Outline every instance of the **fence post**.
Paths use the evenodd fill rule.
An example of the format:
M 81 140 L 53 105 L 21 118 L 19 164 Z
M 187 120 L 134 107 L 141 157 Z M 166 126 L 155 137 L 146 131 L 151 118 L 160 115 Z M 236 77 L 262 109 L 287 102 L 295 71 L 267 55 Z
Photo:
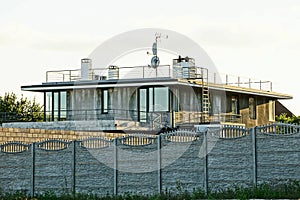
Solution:
M 114 172 L 114 195 L 118 195 L 118 159 L 117 144 L 117 138 L 116 138 L 113 140 L 114 144 L 114 170 L 113 168 Z
M 31 192 L 31 197 L 34 197 L 35 193 L 35 143 L 34 141 L 31 145 L 31 189 L 30 194 Z
M 157 160 L 158 174 L 158 181 L 157 179 L 158 183 L 157 181 L 158 186 L 157 184 L 158 188 L 158 193 L 160 194 L 162 189 L 162 185 L 161 182 L 162 184 L 161 169 L 161 135 L 157 136 L 157 152 L 158 152 L 157 156 Z
M 204 146 L 203 150 L 204 148 L 204 191 L 207 196 L 208 190 L 208 162 L 207 147 L 207 130 L 203 132 L 203 137 L 204 141 L 203 142 Z
M 256 138 L 256 134 L 257 130 L 256 132 L 257 127 L 255 127 L 251 129 L 252 139 L 252 155 L 253 161 L 252 159 L 253 165 L 253 185 L 256 186 L 257 186 L 257 159 L 256 155 L 257 157 L 257 151 Z
M 71 173 L 72 179 L 71 185 L 72 183 L 72 194 L 75 195 L 76 191 L 76 140 L 73 140 L 72 143 L 72 166 L 71 166 L 72 168 L 71 171 L 72 169 Z

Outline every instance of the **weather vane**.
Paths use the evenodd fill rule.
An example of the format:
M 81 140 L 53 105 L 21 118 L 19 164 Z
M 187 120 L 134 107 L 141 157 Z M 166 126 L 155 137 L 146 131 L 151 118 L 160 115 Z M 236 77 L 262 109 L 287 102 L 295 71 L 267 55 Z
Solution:
M 155 41 L 152 46 L 152 55 L 154 55 L 151 60 L 151 65 L 147 65 L 150 67 L 157 68 L 159 66 L 160 62 L 157 52 L 158 49 L 157 46 L 158 41 L 161 41 L 161 37 L 162 38 L 168 39 L 168 35 L 163 35 L 160 33 L 155 33 Z M 148 51 L 147 54 L 150 54 Z

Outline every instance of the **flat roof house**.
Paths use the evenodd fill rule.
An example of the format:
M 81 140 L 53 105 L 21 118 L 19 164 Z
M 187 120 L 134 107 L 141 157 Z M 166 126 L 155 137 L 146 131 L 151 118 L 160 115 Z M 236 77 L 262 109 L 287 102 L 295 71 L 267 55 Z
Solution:
M 124 130 L 143 130 L 154 131 L 166 128 L 173 128 L 202 123 L 210 123 L 233 124 L 251 127 L 269 123 L 275 121 L 275 104 L 276 100 L 291 99 L 292 96 L 272 91 L 272 83 L 267 81 L 254 81 L 237 77 L 232 81 L 231 77 L 225 74 L 223 82 L 223 76 L 207 69 L 196 66 L 194 58 L 180 57 L 173 59 L 173 65 L 160 65 L 127 67 L 115 66 L 110 66 L 103 68 L 93 68 L 91 59 L 81 59 L 81 69 L 75 70 L 47 71 L 46 76 L 46 82 L 38 85 L 29 85 L 20 87 L 24 91 L 40 92 L 44 93 L 44 121 L 49 122 L 69 121 L 78 122 L 97 122 L 94 129 L 101 130 L 107 129 L 107 124 L 111 124 L 109 129 Z

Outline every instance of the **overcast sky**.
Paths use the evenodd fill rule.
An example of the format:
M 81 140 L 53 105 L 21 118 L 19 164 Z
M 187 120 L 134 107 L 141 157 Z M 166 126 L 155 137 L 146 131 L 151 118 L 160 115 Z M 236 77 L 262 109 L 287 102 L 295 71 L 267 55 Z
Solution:
M 158 0 L 146 1 L 136 0 L 118 1 L 114 0 L 104 1 L 95 0 L 75 1 L 53 0 L 49 1 L 33 0 L 0 0 L 0 56 L 1 60 L 0 87 L 1 96 L 6 92 L 13 92 L 27 96 L 40 98 L 40 95 L 21 91 L 19 86 L 24 85 L 39 84 L 45 81 L 45 75 L 47 70 L 72 69 L 80 68 L 80 59 L 86 57 L 100 44 L 110 38 L 123 32 L 141 28 L 160 28 L 172 30 L 185 35 L 196 42 L 207 52 L 220 72 L 253 78 L 272 81 L 274 91 L 290 94 L 294 96 L 293 100 L 282 101 L 295 115 L 300 115 L 299 71 L 300 63 L 300 0 L 206 0 L 166 1 Z

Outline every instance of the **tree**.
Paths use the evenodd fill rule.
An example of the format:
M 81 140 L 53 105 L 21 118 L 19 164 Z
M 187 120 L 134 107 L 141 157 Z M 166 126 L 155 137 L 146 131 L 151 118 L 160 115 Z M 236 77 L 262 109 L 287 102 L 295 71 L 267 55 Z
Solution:
M 286 123 L 295 124 L 300 124 L 300 116 L 297 116 L 299 117 L 293 115 L 292 117 L 287 116 L 287 114 L 286 113 L 282 113 L 281 115 L 275 117 L 275 120 L 278 122 Z
M 22 95 L 20 99 L 17 98 L 16 94 L 12 93 L 5 93 L 4 97 L 0 96 L 0 123 L 4 122 L 15 121 L 42 121 L 43 119 L 43 106 L 36 102 L 35 97 L 32 101 L 28 99 Z

